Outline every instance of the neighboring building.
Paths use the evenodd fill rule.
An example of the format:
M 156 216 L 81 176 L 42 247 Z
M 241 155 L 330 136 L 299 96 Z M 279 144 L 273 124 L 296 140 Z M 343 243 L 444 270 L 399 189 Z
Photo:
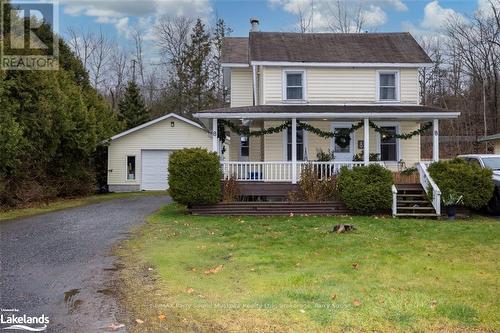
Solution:
M 202 125 L 195 121 L 171 113 L 116 135 L 110 139 L 108 150 L 108 184 L 110 192 L 121 192 L 145 190 L 166 190 L 168 186 L 168 159 L 171 152 L 185 148 L 201 147 L 208 149 L 212 149 L 212 137 Z
M 500 133 L 499 133 L 483 137 L 478 140 L 480 142 L 490 142 L 494 143 L 494 153 L 496 154 L 500 154 Z
M 433 122 L 433 160 L 439 160 L 439 120 L 459 117 L 459 112 L 420 105 L 418 68 L 432 66 L 432 61 L 409 33 L 302 33 L 258 32 L 258 21 L 254 19 L 249 37 L 229 37 L 224 39 L 223 60 L 225 78 L 230 94 L 230 107 L 198 112 L 194 116 L 203 121 L 207 127 L 216 132 L 218 119 L 223 119 L 239 126 L 247 126 L 252 130 L 264 129 L 277 126 L 291 120 L 291 127 L 281 132 L 262 136 L 240 137 L 234 133 L 230 133 L 229 149 L 222 164 L 225 176 L 235 176 L 238 180 L 281 181 L 296 183 L 302 166 L 308 161 L 315 161 L 317 150 L 334 150 L 335 160 L 324 165 L 328 168 L 344 165 L 368 164 L 370 153 L 378 153 L 382 162 L 387 168 L 396 169 L 404 163 L 408 168 L 420 161 L 420 135 L 407 140 L 385 138 L 368 125 L 370 121 L 392 133 L 408 133 L 419 129 L 423 123 Z M 297 128 L 298 121 L 304 122 L 324 131 L 333 131 L 339 128 L 348 128 L 361 121 L 365 125 L 352 133 L 350 143 L 347 147 L 339 147 L 334 141 Z M 220 144 L 214 134 L 212 149 L 218 152 Z M 355 155 L 364 157 L 361 162 L 353 161 Z

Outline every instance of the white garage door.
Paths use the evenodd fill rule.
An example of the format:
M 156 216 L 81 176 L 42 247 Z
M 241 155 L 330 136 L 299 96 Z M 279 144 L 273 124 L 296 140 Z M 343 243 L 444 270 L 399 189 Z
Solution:
M 141 188 L 143 190 L 166 190 L 168 187 L 168 167 L 169 151 L 165 150 L 142 150 L 142 165 Z

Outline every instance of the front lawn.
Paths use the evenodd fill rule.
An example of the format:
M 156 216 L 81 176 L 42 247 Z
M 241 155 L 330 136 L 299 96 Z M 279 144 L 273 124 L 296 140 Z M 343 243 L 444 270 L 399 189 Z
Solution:
M 135 238 L 125 242 L 117 249 L 125 268 L 121 270 L 121 294 L 128 315 L 123 320 L 136 332 L 164 331 L 167 327 L 173 331 L 256 331 L 266 332 L 299 331 L 447 331 L 500 331 L 499 277 L 500 265 L 500 224 L 496 220 L 477 217 L 471 220 L 456 222 L 365 217 L 292 217 L 252 218 L 197 217 L 185 215 L 173 204 L 150 218 L 149 223 L 138 232 Z M 348 234 L 332 234 L 328 232 L 336 223 L 354 223 L 358 230 Z

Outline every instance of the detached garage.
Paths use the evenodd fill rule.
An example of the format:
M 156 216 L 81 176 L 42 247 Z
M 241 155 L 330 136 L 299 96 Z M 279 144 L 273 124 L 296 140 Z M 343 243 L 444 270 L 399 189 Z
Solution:
M 168 186 L 168 164 L 169 156 L 173 151 L 185 148 L 192 148 L 199 147 L 211 150 L 212 146 L 212 138 L 210 134 L 201 124 L 176 114 L 171 113 L 126 131 L 116 135 L 111 138 L 108 149 L 108 162 L 107 183 L 111 192 L 121 192 L 145 190 L 166 190 Z

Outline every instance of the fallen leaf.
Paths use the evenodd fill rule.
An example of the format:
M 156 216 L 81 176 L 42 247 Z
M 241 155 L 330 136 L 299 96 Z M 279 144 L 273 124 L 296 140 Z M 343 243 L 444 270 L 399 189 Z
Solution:
M 332 300 L 334 300 L 338 297 L 337 296 L 336 294 L 332 294 L 331 297 Z
M 223 267 L 223 265 L 219 265 L 215 267 L 204 271 L 205 276 L 206 275 L 215 274 L 219 272 Z
M 166 319 L 166 316 L 164 314 L 160 314 L 158 317 L 159 320 L 162 321 Z
M 358 263 L 354 263 L 353 265 L 352 263 L 352 267 L 355 269 L 358 269 L 359 265 Z
M 135 320 L 137 324 L 143 324 L 144 322 L 144 321 L 140 319 L 137 319 Z
M 437 301 L 436 300 L 432 300 L 430 303 L 430 307 L 431 309 L 435 309 L 437 305 Z
M 187 288 L 186 291 L 189 295 L 190 294 L 194 292 L 194 289 L 192 288 Z
M 360 301 L 356 299 L 353 301 L 353 305 L 356 307 L 358 307 L 362 305 L 361 301 Z
M 123 324 L 111 324 L 106 328 L 110 331 L 115 331 L 121 328 L 125 327 L 125 325 Z

